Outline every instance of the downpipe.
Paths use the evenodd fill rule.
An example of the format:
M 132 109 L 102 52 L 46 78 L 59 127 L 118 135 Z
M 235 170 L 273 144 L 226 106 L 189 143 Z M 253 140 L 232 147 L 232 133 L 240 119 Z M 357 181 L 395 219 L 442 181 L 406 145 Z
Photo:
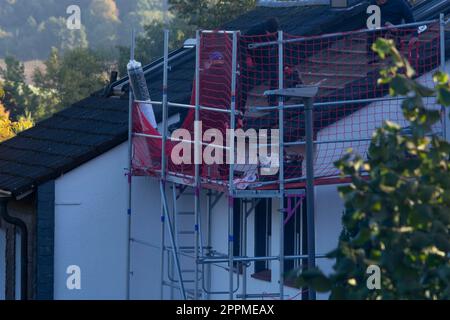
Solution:
M 6 222 L 15 226 L 20 230 L 21 240 L 21 251 L 20 255 L 21 267 L 21 300 L 27 300 L 28 286 L 28 278 L 27 274 L 28 260 L 28 232 L 27 227 L 24 221 L 18 218 L 10 216 L 8 213 L 7 207 L 8 199 L 6 198 L 0 198 L 0 215 Z

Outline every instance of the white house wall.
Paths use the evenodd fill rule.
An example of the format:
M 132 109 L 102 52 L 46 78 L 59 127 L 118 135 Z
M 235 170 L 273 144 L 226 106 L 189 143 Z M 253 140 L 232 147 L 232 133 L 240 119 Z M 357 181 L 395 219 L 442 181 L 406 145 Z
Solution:
M 121 145 L 72 171 L 56 180 L 55 185 L 55 268 L 54 291 L 55 299 L 126 299 L 126 245 L 127 205 L 126 196 L 127 186 L 124 168 L 127 168 L 126 145 Z M 66 285 L 68 277 L 66 273 L 67 268 L 73 265 L 79 266 L 81 270 L 81 290 L 69 290 Z
M 161 245 L 161 199 L 159 182 L 153 178 L 145 177 L 133 178 L 133 209 L 132 236 L 133 240 L 132 245 L 132 266 L 131 297 L 134 299 L 161 299 L 160 287 Z M 183 195 L 177 200 L 178 211 L 190 212 L 194 212 L 194 206 L 193 195 Z M 194 216 L 178 216 L 177 221 L 178 231 L 194 231 Z M 180 299 L 180 291 L 164 286 L 163 299 Z M 179 235 L 177 246 L 193 246 L 194 242 L 193 235 Z M 183 270 L 194 268 L 193 262 L 194 260 L 188 257 L 182 255 L 179 257 L 181 266 Z M 167 202 L 171 213 L 173 209 L 172 185 L 167 183 L 166 189 Z M 164 232 L 166 240 L 165 245 L 171 247 L 167 224 L 165 224 Z M 165 277 L 167 280 L 168 260 L 166 251 L 164 262 Z M 201 201 L 201 212 L 206 213 L 205 201 Z M 184 275 L 186 280 L 193 279 L 193 274 L 189 273 Z M 192 285 L 186 285 L 186 289 L 193 289 Z M 202 221 L 206 221 L 203 216 Z M 176 273 L 171 276 L 176 277 Z
M 124 169 L 127 165 L 127 144 L 123 144 L 85 164 L 56 180 L 55 187 L 55 276 L 54 281 L 55 299 L 125 299 L 126 295 L 127 204 L 127 180 Z M 161 235 L 160 210 L 161 206 L 159 185 L 156 180 L 146 177 L 133 177 L 132 214 L 131 275 L 131 299 L 160 299 L 160 239 Z M 66 283 L 69 276 L 66 272 L 67 268 L 73 265 L 79 266 L 81 270 L 81 290 L 68 290 Z M 165 297 L 170 297 L 170 290 L 165 290 Z M 170 190 L 168 187 L 169 200 L 171 204 Z
M 148 177 L 138 177 L 133 179 L 133 207 L 132 211 L 133 215 L 132 224 L 132 237 L 135 241 L 132 242 L 132 261 L 131 270 L 133 274 L 131 278 L 131 297 L 134 299 L 158 299 L 160 295 L 159 278 L 160 280 L 160 244 L 161 238 L 160 217 L 161 209 L 160 192 L 159 187 L 155 180 Z

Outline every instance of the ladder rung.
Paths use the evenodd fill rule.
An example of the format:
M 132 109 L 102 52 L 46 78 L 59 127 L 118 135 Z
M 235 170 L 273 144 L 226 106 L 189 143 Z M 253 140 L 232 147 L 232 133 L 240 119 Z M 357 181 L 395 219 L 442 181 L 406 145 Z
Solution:
M 195 290 L 191 289 L 187 289 L 186 292 L 187 295 L 191 298 L 195 298 Z M 196 298 L 196 299 L 200 299 L 203 295 L 202 291 L 199 290 L 198 295 Z
M 178 234 L 183 235 L 191 235 L 195 233 L 195 231 L 184 230 L 182 231 L 178 231 Z
M 195 215 L 195 212 L 178 212 L 178 215 L 185 216 L 191 216 Z
M 265 298 L 273 298 L 280 297 L 280 294 L 278 293 L 264 293 L 260 294 L 238 294 L 237 293 L 236 298 L 241 299 L 243 298 L 248 299 Z
M 193 246 L 177 246 L 177 248 L 178 250 L 183 249 L 195 249 L 195 247 Z M 167 249 L 170 250 L 172 249 L 172 246 L 166 246 Z
M 170 282 L 164 281 L 161 283 L 165 286 L 171 287 L 176 289 L 180 289 L 181 288 L 177 285 Z
M 183 279 L 183 283 L 185 284 L 190 283 L 188 284 L 195 283 L 195 280 L 191 279 L 193 280 L 189 280 Z M 172 284 L 173 282 L 172 286 L 179 284 L 179 281 L 177 280 L 172 280 Z M 168 286 L 170 286 L 169 283 Z M 178 289 L 178 286 L 177 287 Z

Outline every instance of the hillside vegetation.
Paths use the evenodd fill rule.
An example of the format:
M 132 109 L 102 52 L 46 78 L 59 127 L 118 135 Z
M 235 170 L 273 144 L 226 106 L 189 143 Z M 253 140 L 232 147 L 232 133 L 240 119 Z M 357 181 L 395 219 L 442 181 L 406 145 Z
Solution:
M 0 117 L 1 127 L 0 142 L 80 100 L 101 89 L 107 84 L 110 72 L 114 70 L 119 71 L 119 76 L 125 76 L 125 67 L 128 60 L 131 30 L 137 30 L 136 58 L 145 64 L 162 55 L 163 41 L 163 25 L 162 0 L 0 0 Z M 170 10 L 168 14 L 169 27 L 171 31 L 170 50 L 180 46 L 185 39 L 193 35 L 196 28 L 217 28 L 225 22 L 250 9 L 255 5 L 256 0 L 170 0 Z M 67 8 L 74 4 L 80 6 L 81 28 L 73 31 L 67 27 Z

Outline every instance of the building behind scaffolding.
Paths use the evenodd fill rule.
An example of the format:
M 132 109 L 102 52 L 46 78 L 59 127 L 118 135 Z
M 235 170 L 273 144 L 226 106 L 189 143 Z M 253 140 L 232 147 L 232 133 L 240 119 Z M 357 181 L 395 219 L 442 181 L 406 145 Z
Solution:
M 306 6 L 292 4 L 288 7 L 260 7 L 226 25 L 222 31 L 198 31 L 196 39 L 187 41 L 183 48 L 168 53 L 167 46 L 169 35 L 166 31 L 166 55 L 143 68 L 151 101 L 137 101 L 130 92 L 127 77 L 111 83 L 103 96 L 92 96 L 59 113 L 0 146 L 0 194 L 9 214 L 22 219 L 29 230 L 1 222 L 8 236 L 0 235 L 0 253 L 4 252 L 8 262 L 0 271 L 5 273 L 7 297 L 20 296 L 18 288 L 22 285 L 22 296 L 63 299 L 109 298 L 114 299 L 314 299 L 314 291 L 296 287 L 293 271 L 317 265 L 328 273 L 333 263 L 322 255 L 335 248 L 341 229 L 340 218 L 344 207 L 335 187 L 346 182 L 332 165 L 350 147 L 364 156 L 372 133 L 385 120 L 395 121 L 407 129 L 400 108 L 401 98 L 388 97 L 388 88 L 376 84 L 378 71 L 386 65 L 382 60 L 369 61 L 367 45 L 378 33 L 360 29 L 365 26 L 366 8 L 363 4 L 335 10 L 326 5 Z M 438 15 L 450 11 L 447 0 L 419 3 L 413 10 L 420 23 L 377 30 L 393 40 L 418 73 L 418 81 L 432 86 L 432 72 L 446 66 L 445 18 Z M 234 158 L 233 147 L 199 139 L 195 120 L 202 122 L 202 134 L 212 129 L 221 134 L 239 129 L 244 132 L 267 130 L 267 140 L 261 144 L 272 151 L 264 159 L 259 149 L 253 163 L 245 155 L 240 163 L 178 163 L 171 153 L 182 144 L 194 156 L 209 147 L 219 159 Z M 245 30 L 272 16 L 278 17 L 282 31 L 271 34 L 247 36 Z M 68 268 L 76 266 L 81 272 L 81 290 L 67 289 Z M 278 155 L 276 170 L 263 173 L 270 166 L 266 160 L 273 153 Z M 446 122 L 442 121 L 434 129 L 435 133 L 447 137 Z M 155 127 L 147 115 L 150 106 L 159 124 Z M 270 130 L 279 130 L 279 141 L 268 138 Z M 432 99 L 427 99 L 428 108 L 439 108 Z M 13 266 L 14 252 L 23 259 Z M 190 138 L 175 136 L 181 128 Z M 243 149 L 250 152 L 254 144 L 246 142 Z M 14 237 L 16 229 L 29 238 Z M 410 39 L 418 34 L 418 41 L 411 44 Z

